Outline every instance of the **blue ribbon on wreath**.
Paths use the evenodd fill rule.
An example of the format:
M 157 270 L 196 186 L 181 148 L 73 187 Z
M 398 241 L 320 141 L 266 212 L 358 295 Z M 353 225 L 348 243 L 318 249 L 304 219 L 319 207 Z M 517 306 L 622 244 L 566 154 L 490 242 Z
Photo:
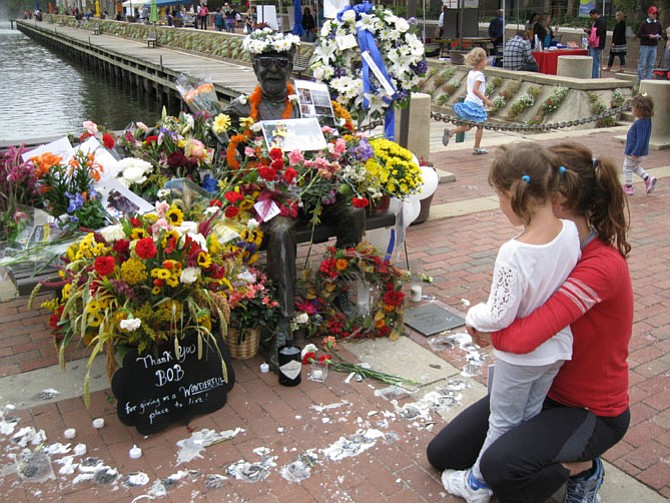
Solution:
M 342 23 L 344 13 L 349 10 L 353 10 L 356 14 L 356 27 L 358 44 L 362 54 L 367 51 L 374 62 L 388 82 L 393 85 L 385 67 L 383 60 L 378 48 L 373 34 L 359 26 L 361 15 L 370 13 L 375 7 L 367 0 L 363 3 L 359 4 L 353 6 L 349 5 L 340 10 L 337 15 L 338 20 Z M 394 140 L 394 123 L 395 113 L 392 105 L 395 95 L 391 98 L 385 97 L 383 99 L 388 105 L 385 113 L 384 136 L 390 140 Z M 364 99 L 363 103 L 364 109 L 369 110 L 369 99 L 364 96 L 378 92 L 377 88 L 373 86 L 370 80 L 370 66 L 363 57 L 362 60 L 362 66 Z

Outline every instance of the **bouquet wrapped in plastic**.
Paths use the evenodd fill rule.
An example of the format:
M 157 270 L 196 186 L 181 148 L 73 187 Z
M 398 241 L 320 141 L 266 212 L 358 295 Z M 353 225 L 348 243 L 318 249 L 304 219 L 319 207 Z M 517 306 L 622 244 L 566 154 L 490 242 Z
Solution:
M 192 113 L 202 112 L 206 112 L 212 115 L 218 113 L 221 109 L 213 84 L 209 78 L 200 81 L 194 84 L 188 76 L 181 74 L 175 81 L 176 87 L 185 103 L 187 104 Z

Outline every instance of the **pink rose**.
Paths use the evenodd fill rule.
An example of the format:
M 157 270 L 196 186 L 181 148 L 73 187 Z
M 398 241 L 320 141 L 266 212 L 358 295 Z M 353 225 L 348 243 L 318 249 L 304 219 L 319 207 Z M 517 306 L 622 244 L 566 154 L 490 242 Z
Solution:
M 98 133 L 98 128 L 96 124 L 92 121 L 88 120 L 83 122 L 83 126 L 89 134 L 94 135 Z

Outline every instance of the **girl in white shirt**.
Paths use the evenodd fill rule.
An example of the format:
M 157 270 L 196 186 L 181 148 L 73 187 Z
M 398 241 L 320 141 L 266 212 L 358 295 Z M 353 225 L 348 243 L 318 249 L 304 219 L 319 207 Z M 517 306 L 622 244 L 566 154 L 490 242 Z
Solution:
M 467 81 L 467 95 L 465 99 L 462 103 L 454 103 L 453 109 L 458 118 L 479 123 L 487 120 L 487 112 L 482 105 L 492 106 L 492 101 L 485 96 L 486 86 L 483 71 L 487 64 L 487 55 L 485 50 L 481 48 L 473 48 L 465 57 L 465 62 L 471 69 L 468 74 Z M 447 146 L 452 135 L 462 132 L 468 131 L 473 127 L 470 125 L 462 125 L 453 129 L 445 128 L 442 140 L 444 146 Z M 484 129 L 480 126 L 477 126 L 473 154 L 477 155 L 489 153 L 486 149 L 480 147 Z
M 491 166 L 488 179 L 498 195 L 501 209 L 512 225 L 523 225 L 524 229 L 519 235 L 502 245 L 496 259 L 490 295 L 486 303 L 473 306 L 467 313 L 466 324 L 481 332 L 493 332 L 507 327 L 517 318 L 526 317 L 549 298 L 566 279 L 580 257 L 580 246 L 577 228 L 573 222 L 559 219 L 554 215 L 552 206 L 562 177 L 575 176 L 574 172 L 565 169 L 551 152 L 534 142 L 521 142 L 502 147 Z M 496 362 L 492 388 L 489 392 L 491 408 L 488 433 L 475 465 L 468 471 L 445 470 L 441 478 L 447 491 L 463 498 L 469 503 L 487 503 L 492 494 L 482 477 L 478 464 L 487 447 L 505 432 L 538 414 L 554 378 L 564 361 L 572 357 L 572 335 L 568 326 L 530 353 L 519 355 L 495 350 Z

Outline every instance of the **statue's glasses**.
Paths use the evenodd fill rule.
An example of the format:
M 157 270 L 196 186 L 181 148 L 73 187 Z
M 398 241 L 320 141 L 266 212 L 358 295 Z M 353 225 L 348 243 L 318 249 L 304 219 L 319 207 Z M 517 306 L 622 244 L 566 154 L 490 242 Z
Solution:
M 270 67 L 273 63 L 278 69 L 284 69 L 288 68 L 290 61 L 288 58 L 276 57 L 258 57 L 254 59 L 257 61 L 261 67 L 266 68 Z

